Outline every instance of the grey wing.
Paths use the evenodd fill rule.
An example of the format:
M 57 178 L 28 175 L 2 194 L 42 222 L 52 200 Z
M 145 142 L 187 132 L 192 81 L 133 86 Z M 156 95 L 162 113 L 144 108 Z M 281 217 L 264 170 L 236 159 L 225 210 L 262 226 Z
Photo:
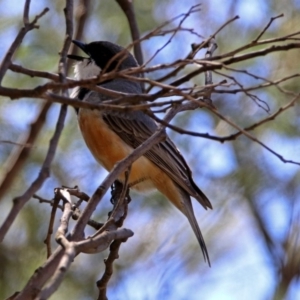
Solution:
M 199 201 L 206 210 L 207 207 L 212 208 L 211 203 L 201 190 L 197 187 L 192 178 L 192 174 L 186 162 L 178 150 L 168 136 L 166 140 L 154 145 L 149 151 L 144 154 L 149 160 L 169 175 L 169 176 L 180 188 Z M 114 132 L 126 143 L 132 147 L 136 148 L 152 135 L 157 128 L 156 123 L 147 115 L 140 111 L 122 113 L 113 111 L 115 112 L 108 112 L 103 114 L 103 119 Z

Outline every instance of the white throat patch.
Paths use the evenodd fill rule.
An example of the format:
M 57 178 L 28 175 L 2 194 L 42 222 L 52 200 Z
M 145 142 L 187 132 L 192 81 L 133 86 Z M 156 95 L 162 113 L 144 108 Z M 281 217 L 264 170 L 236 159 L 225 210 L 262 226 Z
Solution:
M 91 78 L 99 75 L 99 74 L 101 70 L 94 62 L 94 61 L 87 58 L 79 62 L 74 65 L 74 69 L 75 79 L 78 80 Z
M 75 74 L 74 78 L 77 80 L 86 79 L 98 76 L 101 70 L 93 61 L 87 58 L 81 61 L 76 63 L 74 66 L 74 74 Z M 80 90 L 80 88 L 79 87 L 75 87 L 72 91 L 70 96 L 71 98 L 75 98 L 77 97 Z

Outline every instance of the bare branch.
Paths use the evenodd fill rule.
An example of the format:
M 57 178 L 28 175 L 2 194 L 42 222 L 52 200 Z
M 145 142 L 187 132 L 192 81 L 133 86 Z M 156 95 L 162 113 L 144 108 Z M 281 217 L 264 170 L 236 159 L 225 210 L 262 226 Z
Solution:
M 3 196 L 10 187 L 15 177 L 19 173 L 30 154 L 31 147 L 25 147 L 20 148 L 19 145 L 17 151 L 13 151 L 8 159 L 7 169 L 8 169 L 7 173 L 3 180 L 0 184 L 0 199 L 3 199 Z M 52 103 L 44 103 L 40 111 L 36 120 L 30 126 L 30 130 L 27 137 L 23 138 L 20 144 L 27 145 L 33 145 L 37 137 L 43 126 L 45 121 L 46 115 Z
M 257 143 L 274 155 L 278 158 L 283 162 L 285 163 L 289 163 L 297 165 L 300 165 L 300 162 L 295 161 L 286 159 L 281 155 L 272 149 L 256 138 L 243 129 L 241 128 L 233 122 L 216 111 L 213 111 L 219 118 L 223 120 L 227 123 L 241 132 L 247 137 L 251 140 Z
M 87 224 L 96 230 L 99 230 L 105 224 L 101 223 L 100 223 L 92 219 L 90 219 Z M 78 206 L 80 205 L 79 201 L 76 203 L 75 204 L 76 208 L 73 207 L 74 211 L 73 209 L 72 219 L 77 221 L 81 214 L 79 210 L 78 211 Z M 39 203 L 46 203 L 51 205 L 52 206 L 54 205 L 54 201 L 52 200 L 45 199 L 35 194 L 31 197 L 39 200 Z M 67 190 L 70 194 L 71 195 L 77 196 L 82 199 L 83 198 L 87 199 L 86 198 L 87 194 L 86 194 L 82 192 L 74 192 L 68 188 L 67 189 Z M 63 210 L 63 206 L 61 205 L 56 206 L 61 210 Z M 89 198 L 88 196 L 88 198 L 87 201 Z
M 30 2 L 31 2 L 30 0 L 26 0 L 25 2 L 23 16 L 23 22 L 25 25 L 29 24 L 29 16 Z
M 54 81 L 58 81 L 59 80 L 59 76 L 57 74 L 46 72 L 34 70 L 29 69 L 13 63 L 12 62 L 8 68 L 14 72 L 23 74 L 27 75 L 31 77 L 39 77 L 49 79 Z
M 21 28 L 19 32 L 11 46 L 4 57 L 1 63 L 0 68 L 0 85 L 3 79 L 3 78 L 11 63 L 11 60 L 15 52 L 22 42 L 25 35 L 30 31 L 36 28 L 36 24 L 39 19 L 49 11 L 49 10 L 50 9 L 46 8 L 38 15 L 35 18 L 31 23 L 28 23 L 28 17 L 30 2 L 30 0 L 26 0 L 24 10 L 24 27 Z
M 0 140 L 0 144 L 8 144 L 21 147 L 24 148 L 31 148 L 34 146 L 32 145 L 27 143 L 25 144 L 17 142 L 15 142 L 7 140 Z
M 256 43 L 262 36 L 267 30 L 275 20 L 284 16 L 284 14 L 281 14 L 277 16 L 271 18 L 266 26 L 260 33 L 253 41 L 253 43 Z
M 38 295 L 37 299 L 47 299 L 56 291 L 63 280 L 66 274 L 66 273 L 74 259 L 76 255 L 75 244 L 69 241 L 64 237 L 67 232 L 68 224 L 69 220 L 72 215 L 71 203 L 65 200 L 64 206 L 64 210 L 63 215 L 61 219 L 61 223 L 56 235 L 56 241 L 62 245 L 64 249 L 64 253 L 56 270 L 53 276 L 46 286 L 42 290 Z
M 98 300 L 107 300 L 107 295 L 106 297 L 107 291 L 107 285 L 113 273 L 113 262 L 117 259 L 119 258 L 119 249 L 121 245 L 121 243 L 125 241 L 123 240 L 115 240 L 110 246 L 110 252 L 108 258 L 104 260 L 105 266 L 105 271 L 101 279 L 97 281 L 97 285 L 99 292 Z
M 135 15 L 134 11 L 134 7 L 132 1 L 130 0 L 116 0 L 116 1 L 119 5 L 123 11 L 127 18 L 130 28 L 130 30 L 133 42 L 135 41 L 139 41 L 140 39 L 140 35 Z M 143 55 L 140 42 L 136 42 L 135 44 L 134 42 L 134 53 L 139 65 L 143 65 Z
M 0 228 L 0 242 L 2 241 L 18 214 L 23 207 L 37 190 L 41 187 L 46 178 L 49 177 L 50 170 L 50 166 L 55 154 L 55 152 L 58 142 L 60 136 L 63 128 L 66 114 L 66 107 L 62 106 L 59 116 L 54 134 L 50 141 L 48 150 L 43 164 L 40 172 L 36 179 L 26 191 L 24 194 L 18 197 L 13 200 L 13 206 L 11 210 L 7 216 L 4 222 Z

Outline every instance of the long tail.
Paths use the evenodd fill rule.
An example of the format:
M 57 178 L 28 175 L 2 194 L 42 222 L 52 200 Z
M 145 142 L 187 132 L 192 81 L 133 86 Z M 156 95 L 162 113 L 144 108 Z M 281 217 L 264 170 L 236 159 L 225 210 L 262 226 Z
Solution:
M 198 224 L 196 219 L 194 213 L 191 200 L 189 195 L 184 191 L 181 188 L 181 193 L 184 206 L 181 210 L 186 216 L 196 236 L 202 251 L 204 258 L 204 260 L 208 262 L 209 266 L 211 266 L 211 265 L 207 248 L 205 242 Z

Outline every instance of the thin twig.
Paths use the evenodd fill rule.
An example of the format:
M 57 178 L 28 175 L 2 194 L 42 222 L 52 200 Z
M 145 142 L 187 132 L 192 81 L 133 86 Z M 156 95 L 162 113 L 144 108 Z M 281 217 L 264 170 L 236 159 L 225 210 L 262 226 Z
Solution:
M 52 253 L 51 246 L 51 238 L 53 231 L 54 224 L 56 212 L 60 202 L 61 198 L 56 188 L 54 191 L 53 205 L 52 206 L 49 224 L 48 227 L 46 238 L 45 237 L 44 243 L 46 244 L 47 254 L 47 258 L 49 258 L 50 257 Z
M 127 18 L 129 25 L 132 38 L 133 42 L 135 41 L 139 41 L 140 39 L 140 35 L 137 23 L 133 4 L 131 0 L 116 0 L 116 1 L 119 5 Z M 143 65 L 143 55 L 140 42 L 136 42 L 135 44 L 134 42 L 134 50 L 135 58 L 136 58 L 139 65 Z
M 24 148 L 31 148 L 35 147 L 31 144 L 25 143 L 27 144 L 19 143 L 20 142 L 15 142 L 8 140 L 0 140 L 0 144 L 8 144 L 21 147 Z
M 25 147 L 21 148 L 17 145 L 17 152 L 12 151 L 9 160 L 8 158 L 9 164 L 7 167 L 8 169 L 7 173 L 4 178 L 0 184 L 0 201 L 4 198 L 3 196 L 10 187 L 17 174 L 18 174 L 31 153 L 32 147 Z M 35 141 L 43 126 L 46 119 L 47 113 L 52 103 L 47 102 L 43 104 L 43 105 L 36 119 L 30 126 L 30 130 L 26 138 L 24 138 L 20 144 L 27 145 L 34 145 Z
M 13 206 L 11 210 L 0 228 L 0 242 L 2 242 L 4 237 L 16 218 L 19 213 L 23 207 L 30 199 L 35 192 L 41 187 L 45 180 L 49 177 L 50 171 L 50 166 L 54 157 L 57 146 L 62 130 L 64 126 L 64 122 L 66 114 L 66 107 L 62 107 L 59 115 L 54 134 L 50 141 L 48 150 L 45 159 L 38 176 L 32 183 L 28 189 L 26 190 L 24 194 L 14 199 L 13 200 Z
M 271 153 L 283 162 L 297 165 L 300 165 L 300 162 L 287 159 L 286 159 L 281 155 L 275 151 L 259 140 L 253 136 L 247 131 L 241 128 L 233 122 L 216 111 L 214 111 L 212 110 L 213 113 L 230 125 L 235 128 L 239 131 L 243 133 L 243 135 L 244 135 L 254 142 L 258 143 L 261 146 Z
M 72 215 L 71 203 L 65 200 L 64 206 L 64 210 L 60 226 L 58 229 L 56 237 L 57 241 L 62 245 L 64 249 L 64 253 L 60 260 L 59 264 L 53 276 L 44 288 L 40 292 L 36 299 L 47 299 L 56 291 L 63 280 L 67 272 L 77 253 L 75 247 L 74 243 L 68 241 L 65 237 L 67 231 L 68 225 L 69 220 Z
M 41 13 L 37 15 L 31 23 L 28 23 L 29 18 L 28 16 L 29 12 L 30 0 L 26 0 L 24 8 L 24 25 L 20 30 L 3 59 L 0 66 L 0 85 L 2 81 L 4 76 L 10 65 L 12 60 L 12 58 L 15 52 L 21 44 L 23 40 L 23 39 L 28 32 L 36 28 L 37 28 L 36 24 L 39 19 L 49 11 L 49 8 L 45 8 Z
M 259 40 L 271 25 L 275 20 L 284 16 L 283 12 L 282 14 L 276 16 L 271 18 L 270 19 L 268 23 L 265 27 L 253 41 L 255 43 Z

